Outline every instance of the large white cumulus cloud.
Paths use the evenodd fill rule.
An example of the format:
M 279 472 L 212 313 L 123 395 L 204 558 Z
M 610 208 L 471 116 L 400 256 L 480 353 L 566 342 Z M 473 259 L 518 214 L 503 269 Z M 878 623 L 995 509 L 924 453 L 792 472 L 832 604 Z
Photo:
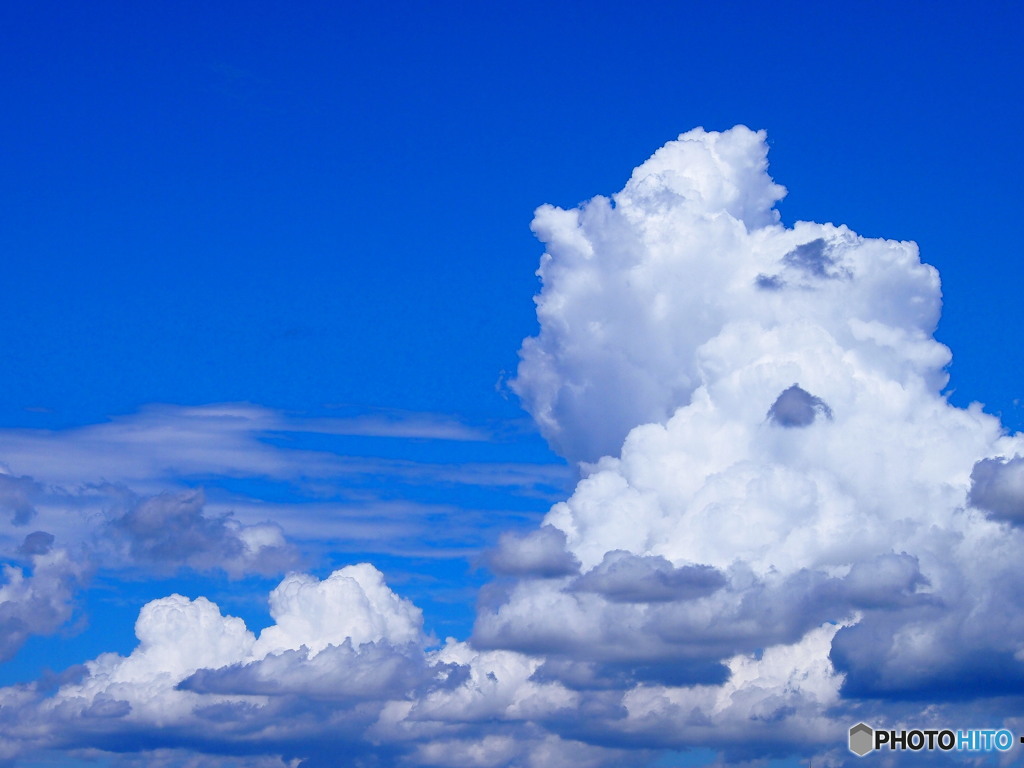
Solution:
M 862 238 L 843 226 L 803 222 L 784 228 L 771 207 L 784 193 L 767 175 L 765 135 L 741 127 L 719 134 L 696 129 L 665 146 L 635 171 L 623 191 L 570 210 L 539 208 L 533 228 L 548 247 L 541 264 L 540 334 L 524 342 L 517 390 L 554 446 L 583 465 L 584 476 L 571 498 L 554 506 L 543 522 L 564 533 L 566 553 L 581 564 L 581 576 L 521 581 L 479 614 L 475 639 L 482 645 L 548 655 L 547 674 L 576 687 L 674 685 L 680 699 L 694 701 L 694 687 L 716 682 L 730 688 L 731 708 L 748 699 L 747 718 L 790 717 L 794 706 L 767 673 L 750 686 L 776 688 L 774 697 L 759 697 L 737 677 L 741 655 L 796 648 L 821 691 L 842 691 L 844 703 L 860 697 L 943 700 L 993 698 L 1019 692 L 1024 681 L 1024 625 L 1016 474 L 1024 444 L 978 407 L 957 410 L 942 395 L 950 352 L 932 337 L 942 308 L 938 273 L 921 262 L 915 244 Z M 601 726 L 634 735 L 682 723 L 635 717 Z M 723 583 L 700 594 L 677 572 L 703 567 Z M 725 723 L 720 704 L 686 705 L 713 726 Z M 831 694 L 796 709 L 806 721 L 824 716 Z M 665 590 L 677 578 L 678 599 L 666 599 Z
M 589 460 L 617 453 L 628 431 L 639 424 L 665 421 L 710 378 L 723 378 L 715 366 L 732 366 L 736 355 L 766 354 L 764 331 L 775 330 L 776 340 L 796 364 L 833 343 L 866 357 L 869 366 L 901 382 L 909 376 L 925 376 L 931 386 L 940 383 L 948 352 L 930 337 L 939 318 L 940 297 L 937 271 L 921 263 L 914 244 L 861 239 L 846 228 L 800 222 L 792 230 L 781 227 L 772 205 L 786 193 L 768 177 L 766 135 L 740 127 L 724 133 L 709 133 L 697 128 L 665 146 L 635 171 L 624 189 L 610 198 L 599 196 L 572 211 L 542 205 L 532 227 L 547 247 L 539 271 L 544 287 L 536 302 L 541 334 L 524 342 L 516 389 L 550 441 L 570 458 Z

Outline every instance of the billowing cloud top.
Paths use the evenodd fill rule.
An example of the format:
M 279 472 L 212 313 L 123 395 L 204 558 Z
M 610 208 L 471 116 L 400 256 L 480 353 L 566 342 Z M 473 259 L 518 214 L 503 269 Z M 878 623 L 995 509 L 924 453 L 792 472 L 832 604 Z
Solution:
M 915 244 L 861 239 L 845 227 L 799 222 L 792 230 L 780 227 L 774 205 L 786 192 L 768 176 L 766 134 L 739 127 L 721 134 L 697 129 L 666 145 L 635 171 L 624 189 L 610 198 L 599 196 L 571 211 L 542 205 L 533 221 L 533 229 L 547 247 L 539 272 L 544 284 L 536 305 L 542 332 L 524 343 L 515 388 L 549 440 L 570 459 L 590 461 L 617 454 L 628 431 L 639 424 L 665 422 L 677 408 L 689 404 L 699 388 L 771 353 L 776 375 L 758 386 L 775 389 L 762 407 L 747 391 L 749 405 L 764 410 L 794 379 L 815 386 L 822 376 L 779 378 L 785 367 L 795 372 L 819 351 L 850 352 L 865 369 L 902 383 L 922 377 L 932 389 L 944 384 L 948 350 L 930 337 L 938 321 L 941 302 L 937 271 L 920 262 Z
M 1024 680 L 1023 437 L 1008 434 L 978 406 L 956 409 L 942 395 L 950 352 L 933 338 L 942 302 L 938 274 L 921 261 L 914 243 L 861 238 L 844 226 L 803 222 L 783 227 L 773 207 L 785 192 L 768 176 L 766 135 L 739 126 L 723 133 L 690 130 L 635 170 L 622 192 L 569 209 L 538 208 L 533 229 L 548 247 L 540 266 L 539 335 L 525 341 L 515 388 L 553 446 L 580 464 L 582 478 L 570 498 L 553 506 L 536 532 L 504 536 L 488 562 L 501 578 L 483 593 L 472 639 L 430 649 L 417 608 L 391 591 L 375 567 L 351 565 L 324 580 L 292 573 L 270 594 L 274 624 L 257 636 L 208 601 L 174 596 L 147 605 L 138 623 L 139 647 L 128 657 L 104 655 L 49 696 L 39 688 L 4 689 L 0 702 L 0 758 L 43 743 L 57 720 L 64 743 L 101 747 L 124 743 L 126 733 L 151 746 L 196 748 L 196 728 L 208 753 L 273 755 L 335 765 L 340 743 L 352 765 L 538 766 L 642 764 L 660 748 L 713 747 L 725 762 L 795 754 L 832 767 L 846 763 L 845 729 L 861 720 L 881 726 L 1017 728 Z M 241 547 L 242 528 L 206 518 L 186 502 L 161 499 L 119 517 L 128 545 L 148 557 L 184 559 L 151 543 L 149 519 L 172 520 L 194 534 L 204 553 Z M 60 576 L 62 553 L 39 531 L 24 538 L 25 553 Z M 22 524 L 33 517 L 29 485 L 8 477 L 6 512 Z M 34 584 L 18 571 L 5 589 L 32 606 Z

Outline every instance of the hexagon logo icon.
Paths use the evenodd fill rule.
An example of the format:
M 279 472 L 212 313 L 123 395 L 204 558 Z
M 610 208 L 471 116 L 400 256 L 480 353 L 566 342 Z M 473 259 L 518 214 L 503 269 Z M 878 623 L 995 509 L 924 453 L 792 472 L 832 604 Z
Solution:
M 849 733 L 849 747 L 850 751 L 862 758 L 873 749 L 873 728 L 862 722 L 850 728 Z

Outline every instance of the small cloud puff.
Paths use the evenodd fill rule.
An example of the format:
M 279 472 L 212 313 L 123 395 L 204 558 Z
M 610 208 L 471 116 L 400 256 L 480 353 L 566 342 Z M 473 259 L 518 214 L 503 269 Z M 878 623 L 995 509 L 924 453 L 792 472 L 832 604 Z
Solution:
M 676 568 L 665 558 L 658 556 L 640 556 L 621 550 L 607 552 L 602 562 L 574 582 L 573 590 L 599 593 L 612 602 L 636 603 L 687 600 L 705 596 L 725 586 L 727 578 L 719 571 L 709 566 L 692 565 Z
M 7 661 L 17 652 L 31 635 L 48 635 L 57 632 L 72 616 L 74 609 L 74 598 L 80 584 L 88 579 L 91 569 L 90 564 L 73 560 L 65 550 L 51 548 L 55 537 L 45 532 L 39 531 L 28 535 L 21 547 L 21 554 L 29 556 L 31 566 L 29 571 L 12 565 L 3 565 L 0 583 L 0 661 Z
M 26 525 L 36 514 L 35 501 L 43 492 L 42 486 L 31 477 L 23 476 L 17 477 L 5 472 L 0 469 L 0 511 L 10 514 L 12 523 L 17 526 Z
M 369 643 L 384 641 L 394 645 L 419 644 L 423 641 L 423 619 L 421 610 L 407 600 L 400 598 L 388 588 L 380 571 L 368 564 L 357 564 L 337 570 L 322 582 L 309 574 L 291 573 L 270 593 L 270 612 L 276 623 L 262 631 L 254 652 L 259 656 L 306 647 L 313 656 L 331 645 L 337 645 L 347 640 L 355 647 Z
M 213 516 L 206 514 L 204 493 L 199 490 L 139 497 L 122 489 L 119 504 L 121 510 L 113 514 L 100 539 L 118 546 L 124 559 L 138 566 L 149 566 L 161 570 L 173 570 L 182 567 L 204 570 L 220 569 L 233 576 L 249 573 L 279 573 L 296 562 L 297 554 L 293 546 L 286 542 L 280 526 L 270 523 L 243 525 L 229 513 Z
M 497 574 L 525 577 L 554 578 L 570 575 L 579 572 L 579 562 L 566 548 L 566 538 L 563 532 L 551 526 L 541 526 L 538 530 L 522 535 L 509 532 L 501 534 L 497 548 L 486 556 L 487 565 Z
M 978 461 L 972 469 L 969 502 L 977 508 L 983 510 L 993 519 L 1006 521 L 1018 525 L 1024 525 L 1024 458 L 1015 455 L 1012 459 L 998 458 L 988 458 Z
M 772 405 L 768 412 L 768 419 L 779 426 L 786 427 L 804 427 L 812 424 L 819 415 L 831 420 L 833 416 L 831 408 L 821 399 L 812 395 L 797 384 L 794 384 L 781 393 Z
M 18 549 L 19 554 L 31 556 L 32 555 L 45 555 L 50 551 L 55 541 L 55 536 L 49 532 L 43 531 L 35 531 L 27 535 Z

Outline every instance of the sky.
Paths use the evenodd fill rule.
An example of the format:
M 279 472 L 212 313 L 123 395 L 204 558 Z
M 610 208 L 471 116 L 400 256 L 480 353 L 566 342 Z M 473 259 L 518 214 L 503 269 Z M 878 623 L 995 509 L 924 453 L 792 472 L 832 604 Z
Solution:
M 4 264 L 0 341 L 0 765 L 275 768 L 350 766 L 849 766 L 848 727 L 1004 727 L 1024 735 L 1024 610 L 1024 407 L 1021 403 L 1021 211 L 1024 12 L 1015 4 L 634 3 L 374 3 L 58 3 L 0 4 L 0 250 Z M 881 764 L 966 765 L 963 754 L 870 755 Z

